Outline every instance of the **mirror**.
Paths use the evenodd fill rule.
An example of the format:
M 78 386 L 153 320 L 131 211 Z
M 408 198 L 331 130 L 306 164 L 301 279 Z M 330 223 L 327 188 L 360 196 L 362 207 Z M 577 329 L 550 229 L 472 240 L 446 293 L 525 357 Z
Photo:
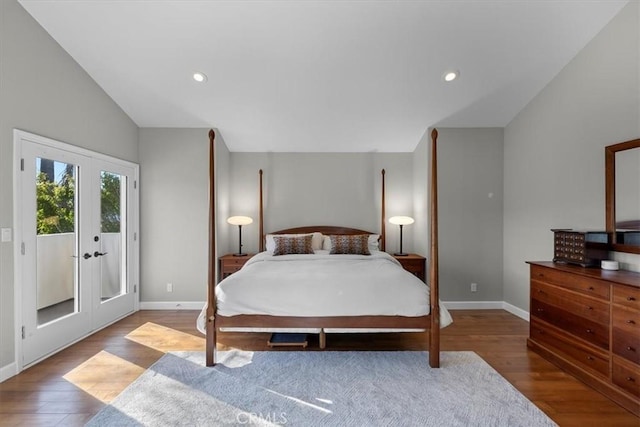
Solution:
M 640 254 L 640 138 L 605 147 L 605 157 L 606 229 L 609 234 L 613 251 Z

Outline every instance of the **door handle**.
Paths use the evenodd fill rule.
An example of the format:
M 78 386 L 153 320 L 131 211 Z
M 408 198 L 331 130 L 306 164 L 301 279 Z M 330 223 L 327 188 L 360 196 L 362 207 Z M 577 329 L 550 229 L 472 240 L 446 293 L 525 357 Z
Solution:
M 83 257 L 85 260 L 90 258 L 93 256 L 89 253 L 85 253 L 83 256 Z
M 93 255 L 95 257 L 97 257 L 102 256 L 107 254 L 107 252 L 103 253 L 99 252 L 100 251 L 95 251 Z

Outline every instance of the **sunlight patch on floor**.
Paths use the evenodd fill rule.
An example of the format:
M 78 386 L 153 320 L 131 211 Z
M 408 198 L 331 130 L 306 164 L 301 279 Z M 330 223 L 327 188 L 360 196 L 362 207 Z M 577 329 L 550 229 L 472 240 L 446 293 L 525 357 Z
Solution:
M 103 350 L 64 375 L 63 378 L 97 399 L 105 403 L 109 403 L 129 385 L 139 377 L 146 369 Z
M 150 322 L 147 322 L 124 337 L 139 344 L 140 344 L 162 352 L 177 351 L 205 351 L 205 338 L 199 337 Z

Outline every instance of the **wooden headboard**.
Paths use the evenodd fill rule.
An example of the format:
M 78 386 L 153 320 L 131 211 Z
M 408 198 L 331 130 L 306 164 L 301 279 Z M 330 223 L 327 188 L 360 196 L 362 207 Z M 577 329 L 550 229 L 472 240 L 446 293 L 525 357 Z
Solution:
M 305 226 L 303 227 L 298 227 L 292 228 L 276 231 L 269 234 L 304 234 L 316 232 L 320 232 L 324 235 L 351 235 L 374 234 L 379 234 L 372 232 L 351 228 L 346 227 L 330 226 Z
M 379 234 L 379 247 L 381 251 L 386 251 L 386 215 L 385 192 L 385 176 L 386 172 L 383 168 L 381 171 L 381 221 L 379 233 L 345 227 L 327 226 L 309 226 L 299 227 L 271 232 L 270 234 L 299 234 L 316 232 L 320 232 L 325 235 L 340 235 Z M 263 191 L 263 170 L 260 168 L 259 173 L 259 251 L 262 252 L 265 250 L 264 216 Z

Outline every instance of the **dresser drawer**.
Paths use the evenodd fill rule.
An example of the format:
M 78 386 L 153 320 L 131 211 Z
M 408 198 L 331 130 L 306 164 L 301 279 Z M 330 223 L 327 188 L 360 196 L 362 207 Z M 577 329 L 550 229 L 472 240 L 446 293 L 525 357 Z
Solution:
M 605 377 L 609 377 L 609 359 L 606 354 L 595 349 L 590 349 L 585 345 L 579 343 L 566 334 L 555 330 L 541 322 L 535 317 L 531 319 L 530 330 L 531 339 L 549 348 L 578 365 L 582 368 L 599 374 Z
M 640 363 L 640 338 L 637 334 L 626 332 L 616 328 L 613 329 L 613 338 L 612 347 L 613 353 L 639 365 Z
M 225 263 L 224 263 L 221 270 L 223 274 L 230 274 L 234 273 L 238 271 L 242 268 L 242 265 L 233 264 L 229 265 Z
M 565 289 L 543 283 L 536 280 L 531 280 L 531 294 L 533 298 L 556 307 L 560 307 L 569 312 L 604 325 L 609 325 L 610 321 L 609 304 L 600 300 L 570 292 Z
M 614 305 L 612 308 L 613 318 L 613 322 L 614 332 L 616 329 L 635 335 L 640 342 L 640 311 L 621 306 Z
M 548 323 L 566 332 L 582 339 L 605 350 L 609 350 L 609 325 L 604 325 L 584 318 L 557 307 L 545 303 L 536 299 L 532 299 L 531 304 L 531 314 Z
M 635 396 L 640 398 L 640 366 L 631 364 L 624 360 L 614 356 L 612 366 L 612 379 L 613 383 Z
M 640 288 L 635 288 L 630 286 L 618 285 L 613 285 L 613 303 L 623 305 L 640 311 Z
M 223 265 L 229 267 L 238 266 L 236 267 L 241 267 L 248 261 L 249 257 L 247 256 L 239 256 L 237 257 L 225 257 L 222 261 Z
M 531 265 L 531 279 L 558 285 L 581 293 L 606 300 L 610 300 L 610 286 L 608 282 L 583 276 L 555 270 L 535 265 Z
M 415 259 L 417 260 L 403 260 L 401 263 L 404 269 L 415 274 L 416 273 L 420 273 L 424 272 L 425 267 L 425 263 L 424 260 L 419 260 Z

